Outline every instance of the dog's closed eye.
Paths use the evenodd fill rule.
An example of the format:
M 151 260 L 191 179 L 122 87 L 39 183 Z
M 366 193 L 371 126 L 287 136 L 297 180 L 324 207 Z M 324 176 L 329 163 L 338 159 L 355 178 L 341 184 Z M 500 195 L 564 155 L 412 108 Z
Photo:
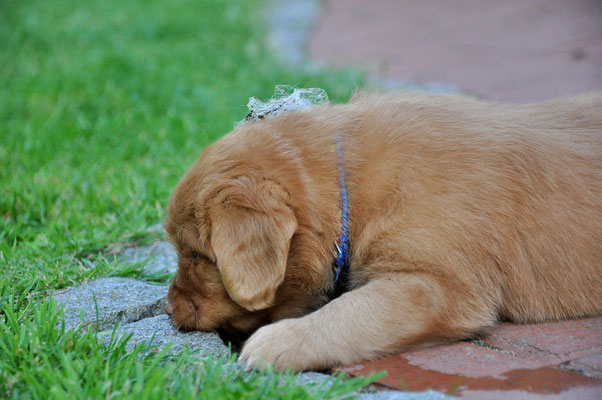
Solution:
M 185 248 L 179 253 L 179 257 L 191 266 L 195 266 L 203 262 L 212 263 L 210 259 L 202 253 L 198 251 L 189 248 Z
M 189 258 L 190 258 L 193 265 L 197 265 L 201 263 L 206 264 L 215 265 L 215 260 L 213 260 L 208 256 L 200 252 L 193 250 L 192 249 L 189 253 Z

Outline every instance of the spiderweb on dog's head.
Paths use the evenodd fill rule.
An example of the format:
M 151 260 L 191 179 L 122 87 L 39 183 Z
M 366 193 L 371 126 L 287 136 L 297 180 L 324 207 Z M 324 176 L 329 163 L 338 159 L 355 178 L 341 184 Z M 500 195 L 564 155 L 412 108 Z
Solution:
M 277 85 L 273 96 L 267 102 L 263 102 L 254 97 L 250 97 L 247 105 L 249 112 L 244 121 L 240 121 L 239 124 L 245 121 L 262 119 L 269 115 L 274 116 L 285 112 L 302 109 L 306 109 L 318 104 L 329 101 L 325 89 L 315 88 L 296 88 L 285 85 Z

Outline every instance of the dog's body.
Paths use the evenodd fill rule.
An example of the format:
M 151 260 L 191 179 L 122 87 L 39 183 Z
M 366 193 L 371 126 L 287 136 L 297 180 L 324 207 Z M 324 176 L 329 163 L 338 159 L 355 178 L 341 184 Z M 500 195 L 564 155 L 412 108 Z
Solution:
M 522 106 L 490 104 L 463 97 L 406 92 L 356 95 L 348 105 L 325 105 L 245 123 L 205 150 L 176 188 L 170 203 L 167 229 L 180 254 L 180 268 L 169 293 L 169 307 L 176 323 L 186 328 L 208 330 L 221 327 L 246 331 L 279 320 L 258 330 L 243 346 L 242 359 L 253 365 L 263 362 L 300 370 L 354 362 L 408 349 L 468 337 L 491 327 L 501 319 L 520 322 L 549 320 L 599 315 L 602 311 L 602 96 L 593 94 Z M 326 304 L 333 281 L 333 247 L 341 233 L 341 190 L 338 162 L 343 161 L 349 208 L 350 266 L 346 293 Z M 342 160 L 337 156 L 336 141 L 342 145 Z

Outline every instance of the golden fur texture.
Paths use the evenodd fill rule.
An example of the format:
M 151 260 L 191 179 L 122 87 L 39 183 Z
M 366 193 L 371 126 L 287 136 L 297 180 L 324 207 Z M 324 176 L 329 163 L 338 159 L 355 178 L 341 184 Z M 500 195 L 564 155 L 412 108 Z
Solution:
M 169 292 L 167 309 L 176 323 L 184 329 L 253 331 L 261 326 L 245 343 L 240 357 L 250 365 L 267 364 L 298 370 L 323 368 L 360 361 L 395 352 L 470 337 L 503 320 L 519 322 L 551 320 L 599 315 L 602 309 L 602 95 L 594 93 L 528 105 L 504 105 L 481 102 L 467 97 L 409 92 L 357 93 L 348 104 L 327 104 L 246 123 L 205 149 L 177 186 L 170 200 L 166 229 L 179 254 L 179 268 Z M 328 292 L 333 286 L 333 248 L 341 229 L 338 161 L 335 144 L 338 137 L 342 141 L 349 205 L 350 270 L 347 292 L 328 303 Z

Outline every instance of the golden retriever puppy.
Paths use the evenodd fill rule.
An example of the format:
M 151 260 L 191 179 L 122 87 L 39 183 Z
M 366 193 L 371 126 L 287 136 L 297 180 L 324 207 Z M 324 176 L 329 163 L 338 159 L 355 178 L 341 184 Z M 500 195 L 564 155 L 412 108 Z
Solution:
M 297 370 L 316 369 L 357 362 L 396 352 L 466 338 L 489 329 L 499 321 L 532 322 L 599 315 L 602 310 L 602 95 L 590 94 L 527 105 L 499 105 L 456 96 L 406 92 L 356 94 L 348 104 L 326 104 L 243 123 L 206 149 L 178 184 L 170 199 L 166 229 L 179 254 L 179 269 L 169 290 L 167 310 L 177 325 L 185 329 L 255 332 L 245 343 L 240 358 L 251 365 L 270 365 Z M 337 286 L 345 293 L 334 299 Z

